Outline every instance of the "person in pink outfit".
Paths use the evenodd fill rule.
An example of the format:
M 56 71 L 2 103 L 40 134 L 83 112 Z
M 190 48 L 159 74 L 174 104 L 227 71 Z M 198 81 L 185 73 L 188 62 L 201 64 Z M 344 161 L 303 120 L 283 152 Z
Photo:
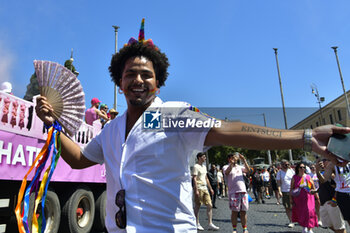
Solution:
M 295 169 L 295 174 L 292 179 L 291 184 L 291 189 L 290 189 L 292 201 L 292 222 L 298 222 L 303 228 L 302 232 L 309 233 L 313 233 L 312 228 L 318 227 L 318 221 L 315 209 L 315 199 L 314 195 L 316 191 L 313 181 L 310 176 L 305 173 L 306 166 L 302 163 L 298 163 Z
M 100 118 L 105 120 L 107 121 L 110 119 L 106 116 L 108 115 L 104 115 L 99 109 L 99 106 L 101 102 L 98 98 L 93 98 L 91 101 L 91 106 L 90 108 L 86 110 L 85 115 L 85 120 L 87 124 L 92 125 L 94 121 Z
M 223 167 L 223 171 L 227 179 L 228 191 L 229 195 L 229 206 L 231 210 L 231 220 L 233 229 L 233 233 L 237 233 L 237 217 L 240 212 L 240 217 L 243 230 L 243 233 L 248 233 L 247 226 L 247 213 L 249 204 L 248 203 L 248 196 L 244 179 L 243 174 L 244 173 L 250 174 L 250 168 L 244 156 L 238 152 L 234 154 L 228 154 L 228 160 L 229 164 L 228 164 Z M 245 166 L 238 165 L 240 159 Z

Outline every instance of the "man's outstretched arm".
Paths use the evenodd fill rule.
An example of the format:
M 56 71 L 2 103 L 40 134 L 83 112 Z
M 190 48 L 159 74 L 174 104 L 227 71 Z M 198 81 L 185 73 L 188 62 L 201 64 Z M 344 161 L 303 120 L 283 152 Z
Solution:
M 61 145 L 62 150 L 61 157 L 74 169 L 82 169 L 97 164 L 89 160 L 81 153 L 80 147 L 69 138 L 61 132 Z M 37 98 L 37 105 L 35 109 L 38 117 L 47 125 L 52 125 L 55 120 L 52 116 L 52 110 L 53 112 L 52 106 L 48 103 L 46 98 L 42 96 Z
M 208 134 L 205 141 L 205 145 L 209 146 L 226 145 L 238 147 L 242 148 L 262 150 L 263 149 L 296 149 L 303 148 L 304 144 L 304 130 L 284 130 L 264 127 L 256 125 L 239 122 L 225 122 L 223 120 L 220 128 L 212 128 Z M 312 145 L 312 150 L 323 157 L 329 159 L 334 163 L 340 165 L 345 165 L 347 162 L 340 163 L 337 159 L 335 155 L 329 152 L 326 147 L 327 147 L 328 141 L 331 135 L 335 133 L 342 134 L 350 133 L 350 128 L 344 128 L 330 125 L 313 128 L 311 137 Z

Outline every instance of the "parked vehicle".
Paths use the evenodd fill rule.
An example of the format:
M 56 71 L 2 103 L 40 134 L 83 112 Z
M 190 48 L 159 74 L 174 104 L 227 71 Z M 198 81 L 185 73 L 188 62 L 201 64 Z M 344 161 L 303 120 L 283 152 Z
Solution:
M 0 232 L 17 232 L 17 224 L 15 218 L 14 211 L 17 201 L 17 196 L 22 179 L 32 164 L 45 142 L 47 136 L 42 121 L 35 115 L 35 98 L 33 103 L 9 94 L 0 91 L 0 186 L 2 187 L 0 191 Z M 98 231 L 102 231 L 104 228 L 106 197 L 106 190 L 105 167 L 101 165 L 97 165 L 81 170 L 74 170 L 60 158 L 50 183 L 45 204 L 45 215 L 47 223 L 45 232 L 66 232 L 79 233 L 90 232 L 93 227 Z M 73 139 L 79 146 L 84 147 L 92 138 L 98 134 L 101 128 L 99 124 L 92 126 L 83 123 Z M 31 198 L 31 203 L 34 203 L 34 194 Z M 27 180 L 31 180 L 33 174 Z

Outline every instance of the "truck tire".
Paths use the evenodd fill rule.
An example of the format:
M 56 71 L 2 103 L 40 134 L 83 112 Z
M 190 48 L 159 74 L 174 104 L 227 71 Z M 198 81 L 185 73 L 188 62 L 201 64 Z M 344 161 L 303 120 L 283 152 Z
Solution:
M 61 212 L 60 203 L 58 197 L 55 192 L 51 191 L 47 191 L 47 193 L 45 203 L 45 207 L 44 211 L 45 211 L 46 224 L 45 233 L 57 233 L 60 224 Z M 28 224 L 30 230 L 31 232 L 33 214 L 35 202 L 35 192 L 30 195 L 29 203 Z M 37 213 L 41 212 L 41 201 L 38 206 L 38 208 Z
M 99 196 L 95 204 L 96 205 L 95 210 L 94 229 L 95 230 L 99 232 L 104 231 L 105 231 L 105 226 L 106 208 L 106 191 L 103 191 Z
M 63 207 L 62 214 L 62 219 L 60 229 L 61 232 L 66 233 L 68 232 L 73 233 L 86 233 L 90 232 L 93 224 L 95 209 L 94 197 L 92 192 L 87 187 L 83 187 L 77 189 L 66 202 Z
M 33 210 L 34 212 L 35 202 L 35 193 L 31 193 L 29 199 L 29 205 L 28 220 L 27 218 L 28 222 L 28 226 L 30 231 L 32 230 L 31 225 L 32 227 Z M 22 203 L 23 205 L 23 200 Z
M 58 197 L 56 193 L 52 191 L 47 191 L 47 195 L 46 196 L 44 212 L 46 220 L 46 222 L 45 233 L 57 233 L 59 229 L 60 224 L 61 212 L 60 202 Z

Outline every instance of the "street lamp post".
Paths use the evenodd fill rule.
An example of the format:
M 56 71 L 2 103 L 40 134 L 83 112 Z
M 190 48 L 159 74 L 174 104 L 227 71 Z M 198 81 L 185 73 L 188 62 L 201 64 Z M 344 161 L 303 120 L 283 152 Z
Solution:
M 336 58 L 337 63 L 340 76 L 342 86 L 346 102 L 347 109 L 348 113 L 348 117 L 350 117 L 350 111 L 348 98 L 346 92 L 344 83 L 342 74 L 339 61 L 337 53 L 337 49 L 338 47 L 336 46 L 332 46 L 334 47 L 331 47 L 334 51 Z
M 271 155 L 270 150 L 267 150 L 268 160 L 269 165 L 273 164 L 272 163 Z M 264 122 L 264 126 L 267 127 L 265 113 L 261 114 L 263 115 Z
M 277 52 L 278 48 L 273 48 L 275 52 L 276 61 L 278 74 L 280 89 L 282 102 L 283 112 L 285 127 L 285 129 L 288 129 L 287 122 L 285 107 L 284 100 L 282 84 L 280 72 L 278 58 L 278 54 Z M 292 151 L 290 149 L 289 151 L 289 160 L 292 161 L 293 161 Z
M 117 43 L 118 37 L 118 31 L 119 27 L 114 25 L 112 27 L 114 28 L 115 32 L 115 53 L 117 53 L 118 49 Z M 114 104 L 113 106 L 116 111 L 117 111 L 117 85 L 115 85 L 114 88 Z
M 317 99 L 317 103 L 319 104 L 320 118 L 321 116 L 320 123 L 322 125 L 326 124 L 325 123 L 323 116 L 322 110 L 321 103 L 325 101 L 325 98 L 324 97 L 320 97 L 317 87 L 315 84 L 311 84 L 312 94 L 314 94 Z

